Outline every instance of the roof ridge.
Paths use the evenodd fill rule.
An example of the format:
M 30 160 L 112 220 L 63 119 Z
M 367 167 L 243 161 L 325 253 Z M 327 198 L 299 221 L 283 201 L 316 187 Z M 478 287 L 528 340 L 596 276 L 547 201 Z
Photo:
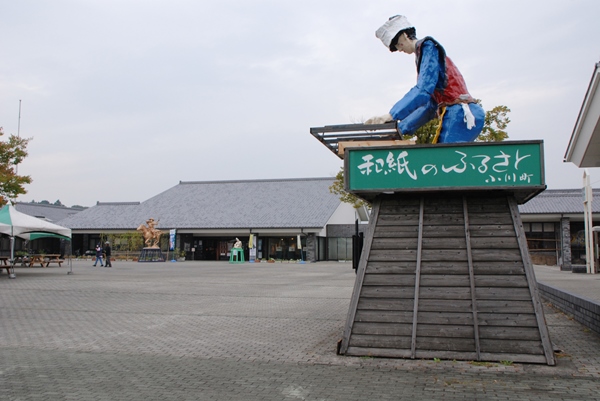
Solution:
M 139 205 L 142 203 L 138 201 L 136 202 L 100 202 L 98 201 L 96 205 L 99 206 L 105 206 L 124 205 Z
M 231 183 L 268 182 L 280 182 L 303 181 L 333 180 L 336 177 L 310 177 L 308 178 L 291 178 L 269 179 L 251 179 L 241 180 L 243 179 L 235 180 L 227 180 L 205 181 L 179 181 L 179 185 L 200 184 L 216 184 Z

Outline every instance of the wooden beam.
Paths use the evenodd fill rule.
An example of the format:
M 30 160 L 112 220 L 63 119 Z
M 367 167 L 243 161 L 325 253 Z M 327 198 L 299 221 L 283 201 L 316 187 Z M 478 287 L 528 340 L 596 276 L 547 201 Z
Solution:
M 346 148 L 365 147 L 395 146 L 404 145 L 414 145 L 417 143 L 413 140 L 367 140 L 365 141 L 342 141 L 338 142 L 338 156 L 344 159 L 344 152 Z

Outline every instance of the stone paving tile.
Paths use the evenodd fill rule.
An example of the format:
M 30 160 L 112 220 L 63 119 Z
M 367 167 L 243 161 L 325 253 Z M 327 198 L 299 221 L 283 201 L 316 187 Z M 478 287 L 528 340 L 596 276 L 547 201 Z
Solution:
M 226 263 L 185 263 L 152 264 L 122 263 L 113 269 L 95 268 L 79 263 L 74 265 L 74 274 L 68 276 L 65 268 L 17 269 L 17 280 L 7 280 L 4 274 L 0 278 L 0 400 L 365 400 L 369 399 L 460 400 L 600 400 L 600 337 L 545 304 L 546 317 L 552 341 L 560 351 L 557 366 L 517 364 L 481 364 L 463 361 L 447 361 L 359 358 L 335 355 L 335 346 L 342 333 L 355 276 L 349 264 L 323 263 L 300 265 L 230 265 Z

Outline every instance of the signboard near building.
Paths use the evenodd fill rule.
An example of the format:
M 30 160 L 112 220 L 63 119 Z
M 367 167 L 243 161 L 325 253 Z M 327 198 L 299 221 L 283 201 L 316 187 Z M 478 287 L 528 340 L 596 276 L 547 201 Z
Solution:
M 515 193 L 517 199 L 522 203 L 545 189 L 543 150 L 543 141 L 509 141 L 477 143 L 399 146 L 387 147 L 347 148 L 345 155 L 345 190 L 366 198 L 384 192 L 405 192 L 447 190 L 508 190 Z

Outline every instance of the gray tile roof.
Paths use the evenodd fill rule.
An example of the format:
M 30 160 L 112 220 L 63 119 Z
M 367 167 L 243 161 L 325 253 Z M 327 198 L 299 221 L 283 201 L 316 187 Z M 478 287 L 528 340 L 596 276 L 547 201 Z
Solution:
M 151 217 L 159 221 L 158 228 L 198 229 L 261 228 L 311 228 L 324 227 L 340 203 L 339 196 L 329 193 L 329 188 L 335 180 L 331 178 L 225 181 L 181 182 L 177 185 L 141 203 L 100 203 L 61 222 L 61 224 L 72 229 L 134 229 Z
M 583 188 L 577 189 L 564 189 L 546 190 L 535 197 L 523 205 L 519 205 L 519 210 L 521 214 L 560 214 L 583 213 Z M 600 213 L 600 189 L 593 189 L 592 213 Z
M 84 209 L 53 205 L 47 205 L 35 203 L 31 203 L 17 202 L 15 205 L 15 209 L 20 212 L 24 213 L 28 215 L 44 219 L 50 222 L 56 223 L 68 217 L 76 214 L 80 212 Z

